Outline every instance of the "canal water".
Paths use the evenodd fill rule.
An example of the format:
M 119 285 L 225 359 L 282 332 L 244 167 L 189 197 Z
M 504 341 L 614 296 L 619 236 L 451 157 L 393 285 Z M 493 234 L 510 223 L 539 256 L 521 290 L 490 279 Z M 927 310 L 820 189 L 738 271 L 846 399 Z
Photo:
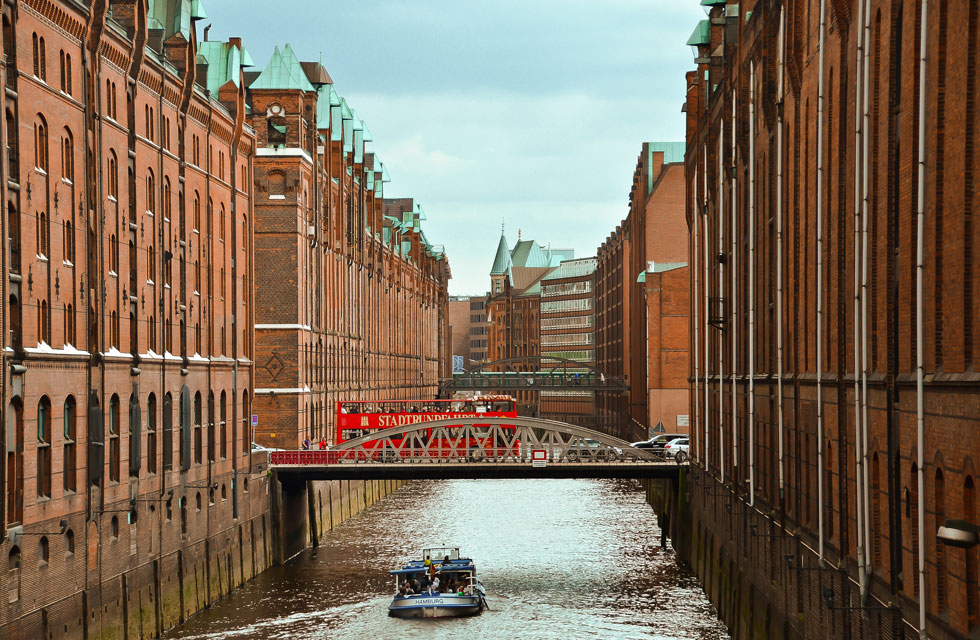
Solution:
M 672 551 L 660 549 L 655 517 L 636 482 L 612 480 L 448 480 L 411 483 L 329 532 L 318 547 L 264 573 L 165 637 L 197 640 L 244 639 L 345 638 L 375 640 L 422 638 L 434 640 L 454 638 L 604 639 L 608 638 L 715 639 L 729 637 L 693 575 L 676 564 Z M 490 610 L 477 617 L 463 619 L 403 620 L 386 616 L 394 585 L 388 570 L 420 555 L 421 546 L 461 546 L 461 553 L 474 559 L 486 589 Z

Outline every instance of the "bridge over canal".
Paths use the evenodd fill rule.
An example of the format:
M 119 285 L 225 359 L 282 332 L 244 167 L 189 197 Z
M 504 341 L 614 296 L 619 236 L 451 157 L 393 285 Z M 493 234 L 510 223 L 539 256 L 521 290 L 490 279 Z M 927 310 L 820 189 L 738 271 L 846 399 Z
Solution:
M 322 480 L 485 478 L 674 478 L 684 463 L 656 457 L 647 451 L 631 447 L 627 442 L 600 432 L 558 421 L 527 417 L 461 418 L 456 417 L 395 427 L 375 432 L 322 451 L 276 451 L 270 453 L 270 469 L 284 482 Z

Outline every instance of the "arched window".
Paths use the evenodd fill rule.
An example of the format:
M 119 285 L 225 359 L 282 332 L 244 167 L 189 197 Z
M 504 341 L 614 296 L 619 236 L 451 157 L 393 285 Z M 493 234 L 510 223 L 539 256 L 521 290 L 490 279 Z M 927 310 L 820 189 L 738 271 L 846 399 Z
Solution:
M 37 214 L 36 218 L 37 254 L 46 258 L 49 254 L 48 220 L 46 213 L 42 211 Z
M 21 553 L 18 546 L 13 546 L 8 555 L 8 603 L 16 603 L 20 598 L 21 566 Z
M 65 128 L 62 144 L 62 177 L 70 182 L 74 182 L 74 176 L 73 137 L 69 128 Z
M 112 394 L 110 401 L 108 426 L 109 436 L 109 478 L 111 482 L 119 482 L 120 478 L 121 461 L 120 440 L 120 401 L 117 394 Z
M 129 444 L 128 448 L 129 472 L 129 477 L 138 477 L 140 472 L 142 459 L 141 444 L 141 410 L 139 404 L 138 396 L 135 393 L 130 395 L 129 404 Z
M 155 189 L 155 179 L 152 170 L 148 170 L 146 180 L 146 211 L 151 214 L 155 213 L 156 194 Z
M 157 470 L 157 410 L 155 394 L 151 393 L 148 398 L 147 415 L 147 451 L 146 456 L 148 471 L 149 474 L 156 474 Z
M 251 432 L 251 421 L 250 406 L 248 390 L 244 390 L 242 398 L 242 434 L 241 438 L 242 444 L 242 453 L 248 454 L 250 450 L 250 444 L 252 439 Z
M 39 341 L 50 344 L 50 315 L 47 300 L 41 300 L 38 306 L 38 321 Z
M 118 260 L 118 251 L 117 249 L 118 245 L 115 234 L 110 234 L 109 243 L 109 270 L 117 274 L 119 269 Z
M 63 430 L 64 434 L 63 457 L 63 488 L 66 493 L 77 491 L 77 484 L 76 442 L 77 434 L 77 415 L 75 399 L 69 395 L 65 401 L 63 409 Z
M 936 551 L 936 569 L 937 575 L 936 590 L 937 602 L 939 611 L 943 611 L 947 606 L 946 581 L 945 545 L 937 536 L 935 541 Z M 945 485 L 943 472 L 941 468 L 936 470 L 934 491 L 936 531 L 945 523 Z
M 226 407 L 227 403 L 226 398 L 226 392 L 222 391 L 220 395 L 219 410 L 220 449 L 220 455 L 222 459 L 227 458 L 227 420 Z
M 73 223 L 71 219 L 67 219 L 64 224 L 64 259 L 73 263 L 75 258 L 75 243 Z
M 225 211 L 224 204 L 222 203 L 219 210 L 219 227 L 218 231 L 219 235 L 219 240 L 224 242 L 225 236 Z
M 193 229 L 199 232 L 201 223 L 200 210 L 200 202 L 199 193 L 195 190 L 194 194 L 193 205 Z
M 51 403 L 47 396 L 42 396 L 37 406 L 37 492 L 38 498 L 51 498 L 51 480 L 52 474 L 51 463 L 52 459 L 51 450 Z
M 43 37 L 38 37 L 39 45 L 39 59 L 38 61 L 40 72 L 38 76 L 41 80 L 46 82 L 46 54 L 45 41 Z
M 155 352 L 157 348 L 156 338 L 157 334 L 155 323 L 155 319 L 152 315 L 147 319 L 148 328 L 147 332 L 148 346 L 149 350 Z
M 42 536 L 39 541 L 38 556 L 38 562 L 39 568 L 47 567 L 49 563 L 50 553 L 50 545 L 47 536 Z
M 207 435 L 208 447 L 208 457 L 209 461 L 215 461 L 216 439 L 216 431 L 214 397 L 213 391 L 209 391 L 207 409 L 208 437 Z
M 59 57 L 60 81 L 60 90 L 65 93 L 66 90 L 66 75 L 65 54 L 64 50 L 60 50 Z
M 18 181 L 20 181 L 19 174 L 18 151 L 19 146 L 17 142 L 18 137 L 17 132 L 17 128 L 12 110 L 8 108 L 5 113 L 7 140 L 7 157 L 10 176 L 16 176 Z M 8 80 L 12 77 L 12 74 L 7 74 Z
M 164 176 L 164 180 L 163 203 L 164 207 L 163 211 L 165 219 L 169 220 L 171 216 L 171 183 L 168 176 Z
M 197 391 L 194 398 L 194 460 L 196 464 L 201 464 L 203 455 L 202 428 L 202 419 L 203 413 L 201 391 Z
M 107 193 L 111 198 L 118 199 L 118 170 L 117 157 L 113 149 L 109 149 L 107 173 Z
M 34 77 L 40 78 L 40 52 L 39 39 L 36 33 L 32 33 L 32 49 L 33 73 Z
M 106 102 L 105 111 L 107 116 L 113 119 L 115 119 L 112 109 L 113 91 L 113 85 L 111 80 L 107 79 L 105 92 Z
M 72 70 L 72 63 L 70 54 L 66 54 L 65 58 L 66 78 L 66 85 L 65 92 L 69 95 L 73 95 Z
M 35 125 L 35 167 L 42 170 L 47 171 L 48 167 L 48 132 L 45 119 L 38 113 L 38 119 Z

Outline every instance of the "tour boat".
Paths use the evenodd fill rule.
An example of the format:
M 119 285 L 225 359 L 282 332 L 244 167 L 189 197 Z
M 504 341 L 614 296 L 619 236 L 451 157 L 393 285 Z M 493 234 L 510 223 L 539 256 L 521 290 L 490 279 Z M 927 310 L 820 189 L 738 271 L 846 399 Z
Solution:
M 443 547 L 423 548 L 422 559 L 411 561 L 401 568 L 389 571 L 395 578 L 395 593 L 388 610 L 389 616 L 403 618 L 423 618 L 460 617 L 478 615 L 487 607 L 484 588 L 477 576 L 475 565 L 471 559 L 459 557 L 459 548 Z M 437 589 L 430 589 L 422 586 L 426 575 L 434 576 L 440 583 Z M 410 585 L 415 581 L 419 582 L 419 588 L 405 592 L 406 582 Z M 451 591 L 447 590 L 448 585 L 454 586 Z

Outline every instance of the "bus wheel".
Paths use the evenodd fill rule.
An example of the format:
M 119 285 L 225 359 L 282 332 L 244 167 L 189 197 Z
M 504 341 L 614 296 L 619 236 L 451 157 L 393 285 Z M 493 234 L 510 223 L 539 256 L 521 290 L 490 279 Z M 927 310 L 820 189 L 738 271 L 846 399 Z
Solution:
M 485 459 L 485 455 L 482 449 L 474 449 L 470 451 L 469 460 L 471 462 L 481 462 Z

